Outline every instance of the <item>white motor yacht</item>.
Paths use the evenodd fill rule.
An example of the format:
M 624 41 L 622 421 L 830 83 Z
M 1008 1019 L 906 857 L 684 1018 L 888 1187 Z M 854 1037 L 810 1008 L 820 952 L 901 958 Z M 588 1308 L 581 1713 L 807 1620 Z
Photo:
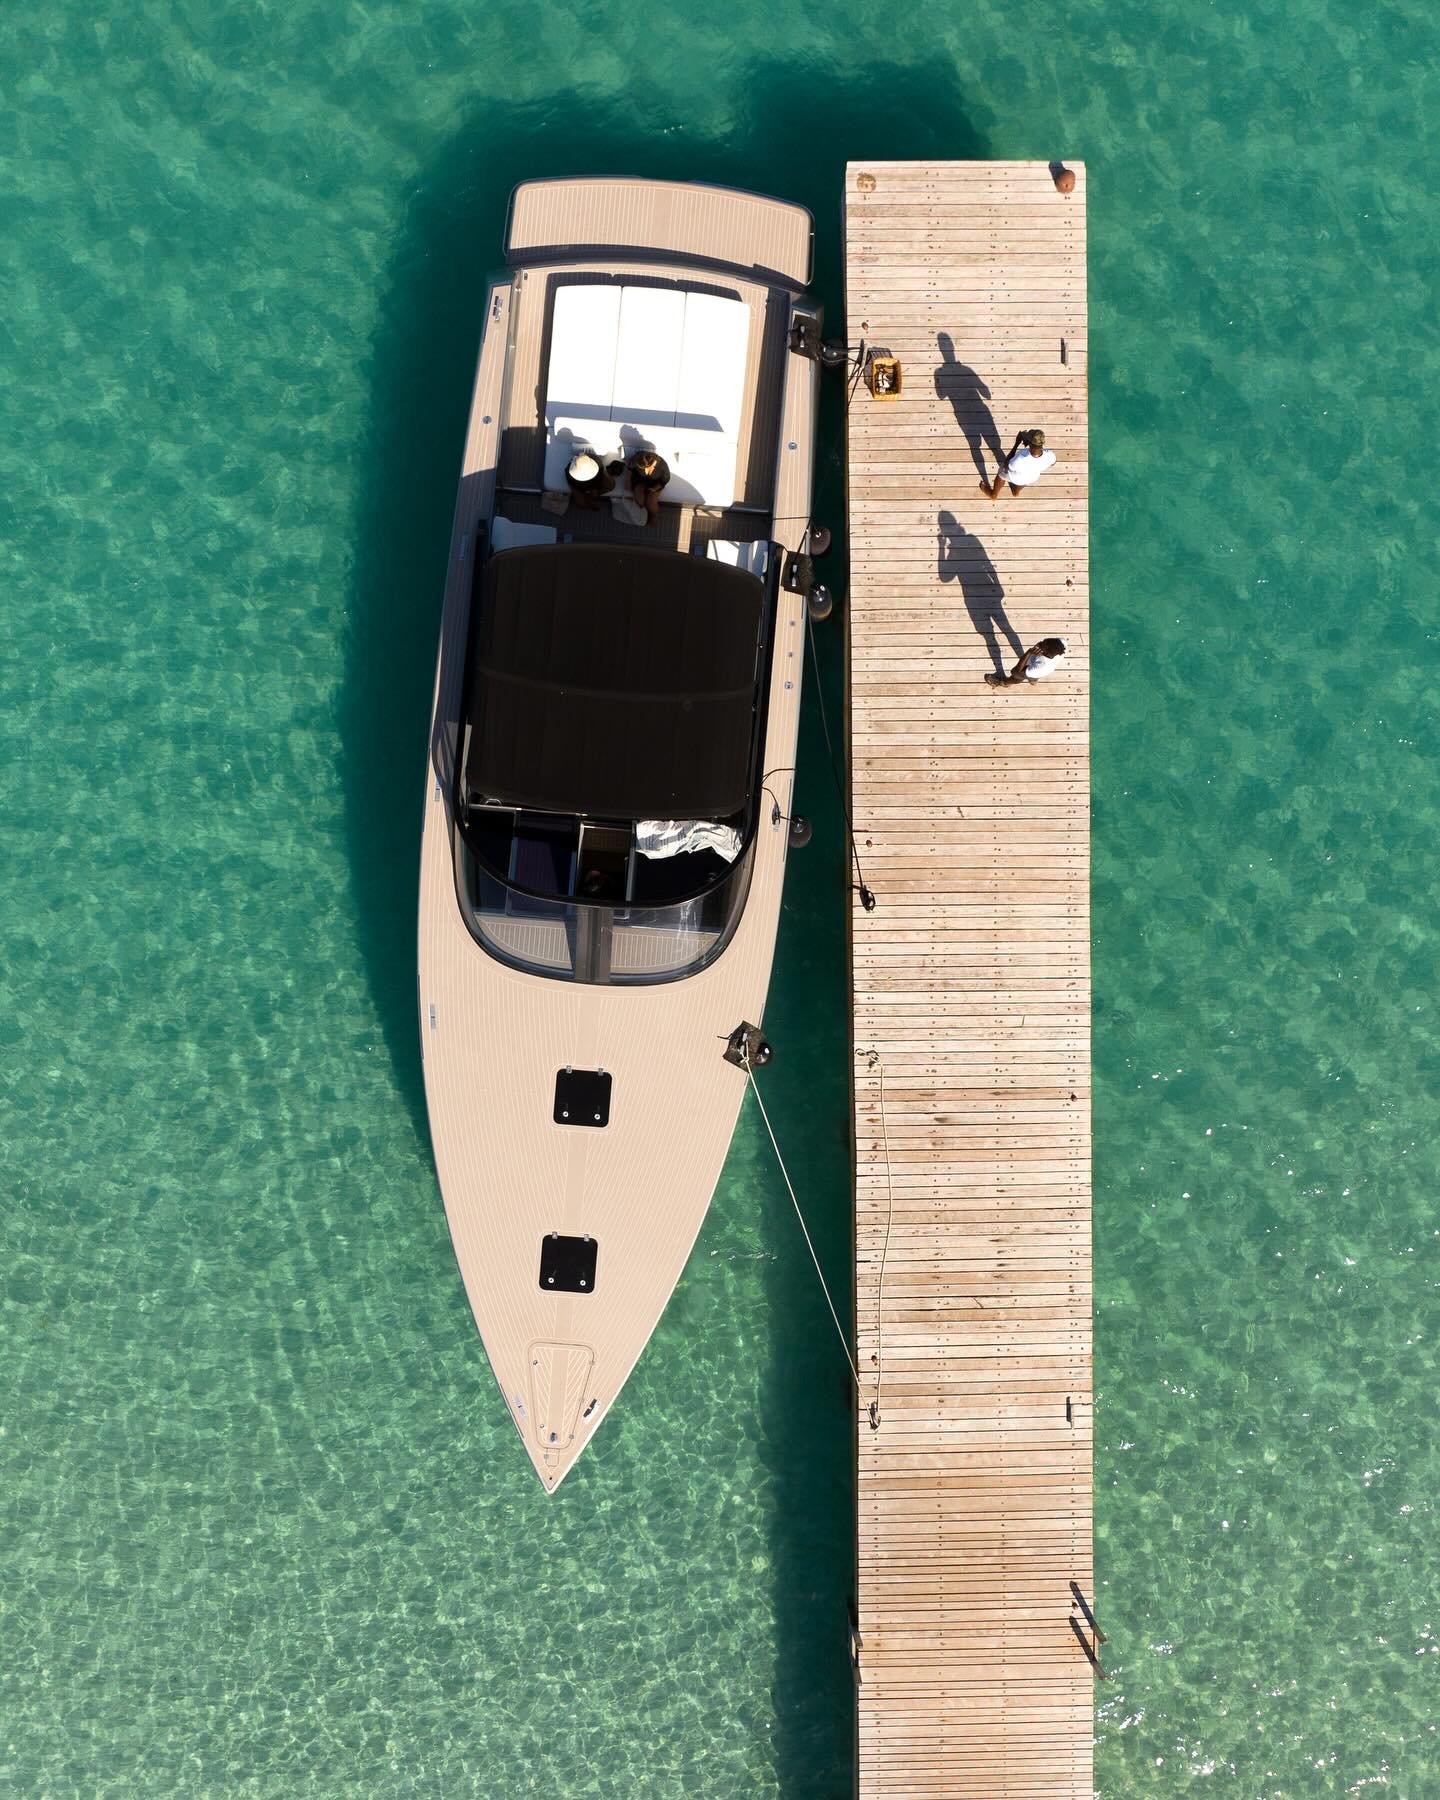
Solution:
M 556 1489 L 605 1418 L 657 1324 L 694 1244 L 726 1156 L 763 1019 L 786 867 L 803 655 L 820 316 L 804 294 L 811 272 L 812 220 L 797 206 L 707 186 L 590 179 L 525 183 L 511 201 L 506 274 L 489 292 L 450 555 L 426 787 L 419 916 L 419 1011 L 430 1122 L 439 1180 L 466 1292 L 507 1409 L 546 1490 Z M 665 480 L 656 508 L 635 473 L 648 450 Z

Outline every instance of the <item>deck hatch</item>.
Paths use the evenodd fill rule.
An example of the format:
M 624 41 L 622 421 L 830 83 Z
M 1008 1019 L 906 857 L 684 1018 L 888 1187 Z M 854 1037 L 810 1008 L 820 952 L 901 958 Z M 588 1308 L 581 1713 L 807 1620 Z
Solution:
M 590 1237 L 577 1237 L 551 1233 L 542 1238 L 539 1277 L 539 1287 L 548 1292 L 590 1293 L 594 1291 L 598 1249 L 598 1242 Z
M 553 1116 L 556 1124 L 602 1128 L 609 1122 L 612 1081 L 611 1073 L 603 1070 L 582 1070 L 568 1067 L 557 1072 Z

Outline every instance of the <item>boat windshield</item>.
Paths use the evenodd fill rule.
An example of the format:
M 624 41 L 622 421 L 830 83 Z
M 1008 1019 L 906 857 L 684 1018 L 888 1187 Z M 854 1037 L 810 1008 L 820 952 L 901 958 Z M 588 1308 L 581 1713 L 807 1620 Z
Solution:
M 634 877 L 616 894 L 544 894 L 499 876 L 462 833 L 456 833 L 457 885 L 469 928 L 485 949 L 503 962 L 535 974 L 596 984 L 639 985 L 665 982 L 695 974 L 718 956 L 733 934 L 744 907 L 753 865 L 753 837 L 730 867 L 699 890 L 679 899 L 641 899 L 634 893 Z M 706 862 L 719 862 L 706 852 Z

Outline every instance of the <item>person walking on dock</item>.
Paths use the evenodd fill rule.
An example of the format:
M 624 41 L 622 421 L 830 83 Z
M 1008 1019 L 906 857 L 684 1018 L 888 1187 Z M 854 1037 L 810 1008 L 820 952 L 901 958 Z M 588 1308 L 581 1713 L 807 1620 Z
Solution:
M 984 677 L 988 684 L 999 686 L 1030 685 L 1053 674 L 1067 653 L 1067 646 L 1064 638 L 1050 637 L 1039 641 L 1024 653 L 1007 676 L 988 672 Z
M 982 478 L 982 487 L 992 500 L 997 499 L 1007 481 L 1012 494 L 1017 496 L 1026 488 L 1034 484 L 1057 460 L 1054 452 L 1045 447 L 1045 434 L 1040 429 L 1019 431 L 1011 450 L 1002 460 L 993 481 L 987 484 Z

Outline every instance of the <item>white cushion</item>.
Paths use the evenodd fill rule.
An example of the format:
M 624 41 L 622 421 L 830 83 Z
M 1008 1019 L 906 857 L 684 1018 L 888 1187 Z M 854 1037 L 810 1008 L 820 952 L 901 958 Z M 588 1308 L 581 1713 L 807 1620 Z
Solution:
M 655 449 L 668 463 L 672 476 L 661 496 L 666 502 L 723 509 L 734 501 L 736 480 L 736 446 L 734 440 L 712 431 L 636 424 L 628 420 L 607 424 L 590 420 L 556 417 L 546 448 L 544 486 L 552 491 L 566 491 L 565 471 L 577 449 L 590 449 L 602 463 L 626 459 L 638 449 Z M 617 434 L 618 438 L 596 443 L 602 430 Z M 624 478 L 619 479 L 615 492 L 624 492 Z
M 625 420 L 619 423 L 620 455 L 626 459 L 641 448 L 657 450 L 669 466 L 671 478 L 661 495 L 662 502 L 719 508 L 730 505 L 735 497 L 736 443 L 716 432 L 674 427 L 642 425 Z
M 738 447 L 744 406 L 750 311 L 742 301 L 672 289 L 583 285 L 559 287 L 555 296 L 545 404 L 546 438 L 545 488 L 564 491 L 566 467 L 578 449 L 591 449 L 604 463 L 643 447 L 655 449 L 671 467 L 672 478 L 661 496 L 667 502 L 724 508 L 735 500 Z
M 686 294 L 673 290 L 625 287 L 622 291 L 619 328 L 616 344 L 610 419 L 627 419 L 639 424 L 674 425 L 686 318 Z
M 763 579 L 768 563 L 768 543 L 763 540 L 743 541 L 712 539 L 707 544 L 706 553 L 711 559 L 743 569 Z
M 580 284 L 561 286 L 555 293 L 547 384 L 547 415 L 552 411 L 601 419 L 609 418 L 622 290 L 613 286 Z
M 741 424 L 750 315 L 744 304 L 718 296 L 693 293 L 687 295 L 675 422 L 678 426 L 717 431 L 738 442 Z
M 558 529 L 549 526 L 516 522 L 498 514 L 491 520 L 489 537 L 492 551 L 497 552 L 516 547 L 555 543 Z

